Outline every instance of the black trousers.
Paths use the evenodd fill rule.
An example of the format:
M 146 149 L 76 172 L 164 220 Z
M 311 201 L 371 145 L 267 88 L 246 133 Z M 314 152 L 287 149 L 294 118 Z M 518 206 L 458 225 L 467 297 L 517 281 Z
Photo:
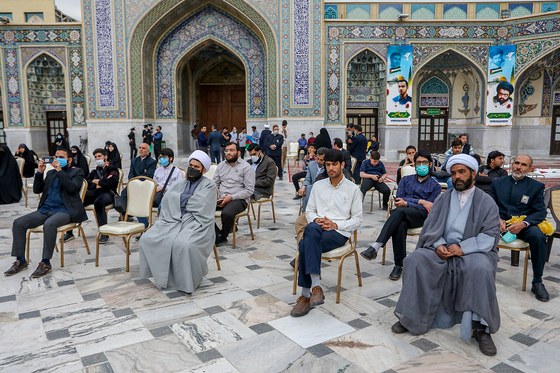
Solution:
M 517 235 L 518 238 L 529 243 L 530 247 L 531 259 L 533 271 L 533 283 L 542 283 L 542 277 L 546 260 L 547 254 L 546 236 L 542 232 L 539 227 L 535 225 L 532 225 L 520 231 Z
M 220 155 L 220 151 L 218 150 L 210 150 L 210 153 L 211 161 L 216 164 L 219 164 L 221 160 Z
M 357 185 L 360 185 L 361 178 L 360 177 L 360 171 L 361 165 L 363 161 L 357 161 L 355 166 L 354 171 L 352 176 L 354 180 Z
M 400 207 L 391 211 L 391 213 L 384 225 L 376 241 L 386 245 L 390 237 L 392 240 L 395 265 L 403 267 L 403 261 L 406 256 L 406 245 L 407 229 L 422 227 L 428 215 L 425 211 L 415 207 Z
M 292 181 L 297 193 L 298 192 L 300 188 L 299 183 L 299 179 L 307 177 L 306 176 L 307 172 L 305 171 L 303 172 L 297 173 L 292 176 Z
M 153 148 L 153 152 L 155 156 L 155 159 L 158 160 L 160 151 L 161 151 L 161 142 L 157 143 L 154 143 Z
M 364 178 L 361 183 L 360 190 L 364 196 L 371 188 L 375 188 L 375 190 L 379 191 L 383 196 L 383 206 L 387 206 L 390 196 L 391 192 L 387 184 L 378 182 L 368 178 Z
M 240 145 L 240 151 L 241 155 L 240 155 L 243 160 L 245 156 L 246 147 L 245 149 L 245 147 L 241 147 Z
M 221 231 L 215 224 L 216 235 L 221 235 L 225 240 L 229 234 L 232 230 L 234 226 L 235 216 L 240 213 L 247 209 L 247 202 L 244 200 L 233 200 L 221 208 L 217 206 L 217 209 L 222 211 L 221 219 L 222 223 L 222 227 Z
M 13 235 L 12 256 L 17 257 L 25 257 L 26 234 L 28 229 L 44 225 L 43 229 L 44 234 L 42 259 L 51 259 L 53 255 L 57 234 L 57 227 L 71 223 L 71 218 L 69 214 L 60 212 L 55 214 L 51 212 L 44 214 L 38 211 L 36 211 L 18 218 L 14 221 L 12 229 Z
M 85 197 L 84 201 L 84 205 L 94 204 L 95 212 L 98 224 L 100 226 L 107 224 L 107 215 L 105 207 L 113 203 L 113 195 L 109 192 L 98 190 L 88 190 Z
M 132 159 L 137 157 L 137 148 L 135 144 L 130 144 L 130 147 L 131 161 Z
M 282 161 L 282 156 L 280 155 L 276 156 L 276 155 L 274 156 L 270 156 L 274 161 L 276 165 L 278 168 L 278 176 L 281 180 L 283 176 Z

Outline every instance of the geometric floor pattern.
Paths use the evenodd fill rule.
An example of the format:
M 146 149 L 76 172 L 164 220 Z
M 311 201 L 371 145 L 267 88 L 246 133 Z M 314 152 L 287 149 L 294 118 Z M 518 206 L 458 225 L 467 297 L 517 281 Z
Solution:
M 0 278 L 0 371 L 13 372 L 400 372 L 558 372 L 560 361 L 560 260 L 558 244 L 554 246 L 550 261 L 545 268 L 544 282 L 552 297 L 549 303 L 538 302 L 530 292 L 531 269 L 526 293 L 521 291 L 523 268 L 510 266 L 508 252 L 501 251 L 497 286 L 502 328 L 493 336 L 499 354 L 493 357 L 483 356 L 474 340 L 466 342 L 461 339 L 458 325 L 449 330 L 432 330 L 421 336 L 392 334 L 390 327 L 396 320 L 393 311 L 403 283 L 387 279 L 392 267 L 392 244 L 388 244 L 387 265 L 381 265 L 380 258 L 370 263 L 360 258 L 363 286 L 358 286 L 355 264 L 351 258 L 345 262 L 340 305 L 335 303 L 338 262 L 322 264 L 322 284 L 326 297 L 325 303 L 300 319 L 288 316 L 297 296 L 292 294 L 293 269 L 288 265 L 295 255 L 294 223 L 300 204 L 293 200 L 294 186 L 285 179 L 277 182 L 275 199 L 276 223 L 271 218 L 270 207 L 263 206 L 260 229 L 252 222 L 256 240 L 251 240 L 246 218 L 241 219 L 235 250 L 230 244 L 219 248 L 221 271 L 217 270 L 213 254 L 208 260 L 210 272 L 193 295 L 161 291 L 149 280 L 138 278 L 138 243 L 131 240 L 131 271 L 126 273 L 123 241 L 115 238 L 100 248 L 100 266 L 95 268 L 95 222 L 91 211 L 84 227 L 92 254 L 88 255 L 79 237 L 65 245 L 65 266 L 61 269 L 59 253 L 53 256 L 53 272 L 41 279 L 29 278 L 40 259 L 42 236 L 32 235 L 30 268 L 14 276 Z M 14 219 L 33 210 L 39 201 L 32 195 L 27 209 L 23 203 L 0 206 L 0 268 L 3 272 L 11 266 L 11 227 Z M 358 236 L 358 250 L 366 248 L 375 239 L 383 224 L 386 212 L 378 210 L 376 193 L 371 213 L 369 193 L 364 203 L 364 220 Z M 408 251 L 414 250 L 416 237 L 409 237 Z M 108 221 L 116 221 L 116 213 L 111 211 Z M 177 164 L 186 169 L 186 161 Z

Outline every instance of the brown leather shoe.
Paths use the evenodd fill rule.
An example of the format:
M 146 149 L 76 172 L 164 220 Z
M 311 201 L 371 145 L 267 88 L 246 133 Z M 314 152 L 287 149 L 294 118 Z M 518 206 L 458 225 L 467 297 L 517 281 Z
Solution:
M 311 309 L 310 302 L 310 298 L 308 298 L 302 295 L 298 299 L 296 304 L 292 310 L 291 312 L 291 316 L 296 317 L 304 316 L 309 313 L 310 309 Z
M 52 268 L 52 266 L 50 265 L 48 265 L 42 262 L 40 262 L 36 270 L 32 273 L 31 277 L 33 278 L 37 278 L 42 277 L 51 272 Z
M 479 344 L 479 348 L 482 353 L 488 356 L 493 356 L 497 354 L 497 349 L 492 339 L 490 334 L 483 331 L 479 331 L 473 328 L 473 336 Z
M 402 334 L 407 332 L 409 330 L 401 324 L 400 321 L 397 321 L 391 328 L 392 331 L 397 334 Z
M 18 260 L 16 260 L 10 268 L 6 271 L 3 273 L 7 276 L 11 276 L 16 274 L 23 270 L 28 268 L 28 263 L 26 262 L 22 262 Z
M 314 286 L 316 287 L 312 288 L 311 294 L 310 303 L 311 308 L 313 308 L 324 303 L 325 296 L 324 295 L 322 288 L 319 286 Z

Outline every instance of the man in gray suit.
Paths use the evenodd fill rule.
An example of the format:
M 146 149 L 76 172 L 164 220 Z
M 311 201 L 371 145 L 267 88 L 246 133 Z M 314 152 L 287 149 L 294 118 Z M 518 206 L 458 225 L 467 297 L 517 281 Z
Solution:
M 304 181 L 301 188 L 299 189 L 298 193 L 302 198 L 302 211 L 305 211 L 312 187 L 315 182 L 317 178 L 324 170 L 324 156 L 328 149 L 323 147 L 317 150 L 317 160 L 309 162 L 307 173 Z

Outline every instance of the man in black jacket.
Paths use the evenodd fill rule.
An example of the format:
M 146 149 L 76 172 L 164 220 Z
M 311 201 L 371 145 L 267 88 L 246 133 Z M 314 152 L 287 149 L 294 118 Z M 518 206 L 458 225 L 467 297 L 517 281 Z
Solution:
M 528 155 L 518 155 L 513 163 L 511 177 L 498 178 L 493 180 L 489 194 L 495 201 L 499 209 L 501 231 L 517 235 L 518 238 L 529 243 L 533 272 L 532 290 L 538 300 L 546 302 L 550 299 L 547 291 L 542 281 L 543 272 L 547 254 L 546 236 L 537 225 L 546 219 L 547 213 L 544 201 L 544 191 L 545 185 L 526 176 L 534 162 Z M 521 216 L 526 215 L 523 221 L 506 226 L 506 222 L 513 216 Z M 512 251 L 512 264 L 519 260 L 519 252 Z
M 150 157 L 149 145 L 146 143 L 144 143 L 139 146 L 139 156 L 131 161 L 130 172 L 129 170 L 128 181 L 135 177 L 144 176 L 149 178 L 153 178 L 155 171 L 157 167 L 157 161 Z M 126 203 L 127 199 L 127 187 L 121 192 L 121 196 Z M 132 221 L 131 216 L 128 220 Z
M 360 169 L 362 162 L 366 159 L 367 145 L 368 142 L 366 137 L 361 133 L 362 129 L 361 125 L 354 125 L 353 129 L 354 135 L 350 142 L 348 151 L 349 151 L 351 156 L 353 156 L 357 160 L 353 175 L 356 184 L 360 185 L 361 180 L 360 175 Z
M 269 149 L 266 145 L 268 138 L 272 133 L 270 130 L 270 125 L 265 123 L 264 127 L 265 129 L 261 132 L 259 140 L 259 145 L 263 150 L 264 154 L 269 155 Z
M 259 145 L 255 144 L 251 144 L 248 148 L 248 151 L 251 158 L 248 162 L 255 170 L 255 189 L 251 199 L 257 202 L 262 198 L 267 198 L 272 195 L 277 173 L 276 165 L 274 161 L 263 153 Z
M 50 262 L 54 249 L 58 227 L 72 222 L 79 223 L 88 219 L 81 199 L 80 192 L 85 175 L 82 169 L 72 167 L 72 160 L 71 153 L 68 149 L 58 148 L 55 154 L 55 159 L 52 164 L 54 170 L 49 171 L 45 178 L 43 174 L 47 166 L 42 159 L 38 167 L 38 171 L 35 175 L 33 191 L 37 194 L 42 193 L 38 210 L 17 219 L 13 222 L 13 239 L 12 254 L 16 259 L 11 268 L 3 274 L 10 276 L 15 274 L 28 267 L 25 256 L 26 233 L 28 229 L 44 225 L 43 229 L 44 235 L 42 260 L 31 276 L 35 278 L 41 277 L 51 272 L 52 268 Z
M 137 152 L 135 136 L 135 129 L 134 127 L 129 130 L 131 131 L 128 136 L 129 140 L 130 152 L 130 158 L 131 160 L 137 156 Z
M 482 190 L 487 193 L 491 192 L 490 191 L 492 180 L 502 177 L 507 176 L 507 171 L 502 168 L 504 161 L 504 154 L 496 150 L 491 152 L 490 152 L 487 158 L 487 164 L 479 168 L 478 173 L 475 178 L 475 185 Z
M 351 156 L 349 152 L 350 151 L 348 151 L 342 147 L 342 140 L 339 138 L 335 138 L 333 141 L 333 147 L 334 149 L 342 151 L 344 158 L 345 165 L 344 168 L 345 170 L 351 173 L 352 171 Z
M 282 145 L 284 141 L 284 137 L 279 131 L 279 127 L 276 123 L 273 127 L 273 131 L 271 135 L 269 135 L 265 141 L 265 149 L 269 149 L 266 154 L 273 159 L 276 164 L 278 168 L 278 174 L 279 180 L 283 180 L 283 171 L 281 162 L 282 156 Z M 263 137 L 265 132 L 267 130 L 263 131 Z

